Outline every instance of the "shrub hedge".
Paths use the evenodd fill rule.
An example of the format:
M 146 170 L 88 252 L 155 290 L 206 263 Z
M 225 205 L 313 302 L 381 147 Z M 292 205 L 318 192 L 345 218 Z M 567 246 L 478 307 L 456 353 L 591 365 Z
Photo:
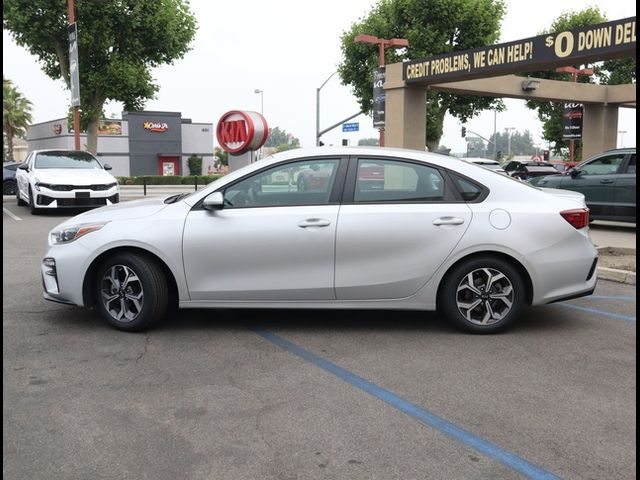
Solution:
M 143 185 L 145 177 L 147 185 L 195 185 L 196 176 L 169 176 L 150 175 L 146 176 L 133 176 L 135 177 L 119 176 L 116 177 L 120 185 Z M 213 175 L 209 176 L 197 176 L 198 185 L 207 184 L 221 177 L 223 175 Z

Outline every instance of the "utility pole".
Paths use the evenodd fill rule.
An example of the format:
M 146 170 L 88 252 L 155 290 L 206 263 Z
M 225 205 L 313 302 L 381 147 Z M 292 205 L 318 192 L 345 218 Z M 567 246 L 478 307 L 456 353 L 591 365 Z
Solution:
M 515 127 L 506 127 L 505 130 L 507 132 L 508 142 L 508 154 L 507 158 L 510 158 L 511 156 L 511 136 L 510 131 L 515 130 Z
M 74 147 L 75 150 L 80 150 L 80 127 L 79 96 L 76 102 L 74 102 L 72 97 L 73 112 Z M 67 0 L 67 10 L 69 31 L 71 32 L 75 22 L 75 11 L 74 0 Z M 73 98 L 74 84 L 74 66 L 72 56 L 72 50 L 75 44 L 71 43 L 70 46 L 70 54 L 69 59 L 70 63 L 69 74 L 71 85 L 72 96 Z M 76 58 L 75 67 L 76 75 L 80 74 L 76 71 L 79 67 L 77 60 L 77 30 L 75 30 L 76 37 L 75 38 Z M 77 85 L 78 93 L 79 95 L 79 85 Z
M 572 82 L 575 83 L 577 82 L 578 75 L 593 75 L 593 69 L 586 68 L 584 69 L 579 69 L 572 66 L 568 66 L 566 67 L 556 68 L 555 72 L 562 73 L 570 73 L 572 76 Z M 570 156 L 569 161 L 572 162 L 574 161 L 575 140 L 570 138 L 569 143 L 569 152 Z
M 385 67 L 385 50 L 389 47 L 399 48 L 406 47 L 409 45 L 408 39 L 399 38 L 385 39 L 365 34 L 359 34 L 354 39 L 355 42 L 369 43 L 378 45 L 378 59 L 379 67 Z M 384 129 L 382 126 L 379 130 L 379 146 L 384 146 Z

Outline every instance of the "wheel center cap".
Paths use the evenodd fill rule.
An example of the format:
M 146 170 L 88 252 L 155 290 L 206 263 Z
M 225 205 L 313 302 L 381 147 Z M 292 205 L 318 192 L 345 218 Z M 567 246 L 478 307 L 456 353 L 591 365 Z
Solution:
M 490 297 L 488 293 L 483 292 L 480 297 L 481 297 L 482 300 L 488 300 Z

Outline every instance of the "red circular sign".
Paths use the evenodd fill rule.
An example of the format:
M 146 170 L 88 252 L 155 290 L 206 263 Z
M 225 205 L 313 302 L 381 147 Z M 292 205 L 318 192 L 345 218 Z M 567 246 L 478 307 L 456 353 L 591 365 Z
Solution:
M 268 134 L 268 126 L 266 121 L 262 115 L 256 112 L 250 111 L 242 111 L 234 110 L 226 113 L 221 117 L 217 125 L 216 132 L 217 139 L 222 149 L 233 154 L 240 154 L 252 150 L 257 150 L 266 142 Z
M 538 155 L 533 155 L 531 158 L 531 160 L 540 162 L 541 160 L 542 162 L 542 157 L 541 157 Z

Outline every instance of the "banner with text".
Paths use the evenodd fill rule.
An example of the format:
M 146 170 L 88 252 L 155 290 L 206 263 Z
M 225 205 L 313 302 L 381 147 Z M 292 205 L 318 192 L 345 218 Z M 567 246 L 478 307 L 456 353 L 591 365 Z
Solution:
M 563 116 L 563 132 L 562 139 L 582 139 L 583 117 L 583 105 L 578 103 L 567 103 L 565 106 Z
M 377 128 L 383 128 L 385 125 L 385 100 L 386 100 L 384 88 L 385 76 L 385 67 L 379 67 L 373 71 L 373 126 Z
M 404 62 L 403 67 L 403 78 L 407 84 L 416 83 L 425 84 L 500 75 L 504 74 L 547 69 L 558 66 L 577 65 L 594 61 L 625 56 L 635 56 L 636 46 L 636 16 L 625 19 L 592 25 L 574 30 L 537 36 L 523 40 L 487 46 L 470 50 L 458 51 L 432 57 Z

